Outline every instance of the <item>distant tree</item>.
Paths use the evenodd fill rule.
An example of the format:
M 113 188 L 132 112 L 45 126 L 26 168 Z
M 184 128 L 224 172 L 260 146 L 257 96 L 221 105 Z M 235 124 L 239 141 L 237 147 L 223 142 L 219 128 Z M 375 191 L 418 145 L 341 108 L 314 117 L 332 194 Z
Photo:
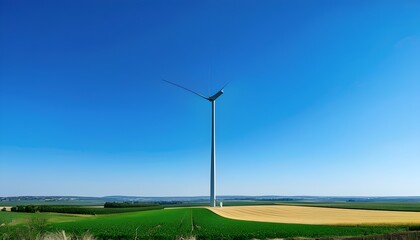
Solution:
M 6 208 L 4 207 L 0 210 L 2 211 L 6 211 Z
M 26 210 L 25 206 L 21 205 L 19 205 L 16 207 L 16 211 L 19 212 L 25 212 L 25 208 Z

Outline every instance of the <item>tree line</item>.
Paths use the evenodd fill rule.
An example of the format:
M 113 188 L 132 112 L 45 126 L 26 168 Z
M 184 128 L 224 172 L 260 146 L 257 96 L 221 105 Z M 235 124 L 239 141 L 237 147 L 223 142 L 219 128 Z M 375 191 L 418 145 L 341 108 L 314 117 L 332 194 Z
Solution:
M 157 205 L 145 206 L 141 207 L 119 208 L 99 208 L 95 207 L 77 206 L 71 206 L 49 205 L 19 205 L 11 208 L 11 212 L 26 212 L 30 213 L 41 212 L 54 212 L 59 213 L 82 214 L 90 214 L 88 215 L 105 214 L 119 213 L 130 212 L 150 210 L 161 209 L 164 207 Z

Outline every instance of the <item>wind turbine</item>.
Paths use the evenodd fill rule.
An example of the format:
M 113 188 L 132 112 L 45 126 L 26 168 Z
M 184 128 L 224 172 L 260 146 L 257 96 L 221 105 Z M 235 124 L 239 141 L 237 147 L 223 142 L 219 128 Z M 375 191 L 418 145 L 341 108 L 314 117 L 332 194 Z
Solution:
M 205 99 L 211 102 L 212 106 L 212 127 L 211 150 L 211 163 L 210 186 L 210 206 L 215 208 L 216 204 L 216 197 L 215 193 L 216 185 L 216 178 L 215 174 L 216 170 L 216 143 L 215 138 L 216 130 L 215 126 L 216 118 L 215 120 L 216 103 L 216 99 L 221 96 L 224 92 L 224 88 L 231 82 L 226 83 L 220 90 L 211 96 L 207 97 L 201 94 L 180 85 L 163 79 L 162 80 L 168 83 L 176 86 L 190 92 L 195 94 L 200 97 Z

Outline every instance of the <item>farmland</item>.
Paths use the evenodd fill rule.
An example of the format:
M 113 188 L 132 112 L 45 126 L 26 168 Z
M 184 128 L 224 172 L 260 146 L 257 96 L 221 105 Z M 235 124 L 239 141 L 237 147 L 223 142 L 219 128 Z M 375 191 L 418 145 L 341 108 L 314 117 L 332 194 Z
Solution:
M 10 226 L 13 226 L 27 223 L 29 221 L 34 218 L 43 219 L 44 219 L 49 223 L 65 222 L 70 221 L 75 221 L 89 217 L 91 216 L 87 215 L 66 214 L 54 213 L 30 213 L 4 212 L 0 212 L 0 225 L 2 224 L 6 224 Z
M 280 205 L 272 206 L 238 206 L 218 208 L 208 208 L 212 211 L 221 216 L 232 219 L 253 221 L 266 222 L 288 223 L 309 224 L 340 225 L 381 224 L 394 225 L 420 225 L 420 212 L 394 211 L 360 210 L 318 207 L 296 206 L 288 206 Z
M 398 211 L 407 211 L 420 212 L 420 203 L 416 202 L 415 203 L 397 202 L 276 202 L 275 204 L 289 205 L 300 206 L 311 206 L 331 208 L 357 209 L 375 210 Z
M 114 214 L 81 217 L 81 215 L 74 215 L 51 213 L 19 213 L 5 212 L 1 213 L 0 218 L 9 221 L 14 221 L 15 224 L 8 227 L 0 228 L 4 232 L 8 228 L 18 228 L 24 226 L 25 219 L 33 217 L 45 218 L 47 221 L 46 230 L 51 231 L 64 230 L 69 233 L 82 234 L 88 231 L 100 239 L 132 239 L 136 236 L 140 239 L 173 239 L 178 236 L 195 236 L 199 239 L 240 239 L 286 237 L 358 236 L 387 233 L 391 232 L 404 231 L 407 227 L 399 226 L 340 226 L 273 223 L 243 221 L 224 218 L 217 215 L 207 209 L 201 208 L 180 208 L 178 209 L 166 209 Z

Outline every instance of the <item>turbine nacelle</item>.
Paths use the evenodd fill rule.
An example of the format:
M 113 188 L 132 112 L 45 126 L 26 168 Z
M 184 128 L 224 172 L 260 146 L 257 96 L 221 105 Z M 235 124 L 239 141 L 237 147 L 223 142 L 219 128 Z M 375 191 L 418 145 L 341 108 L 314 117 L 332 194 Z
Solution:
M 217 92 L 217 93 L 212 96 L 211 96 L 207 99 L 210 101 L 214 101 L 224 93 L 223 89 Z

